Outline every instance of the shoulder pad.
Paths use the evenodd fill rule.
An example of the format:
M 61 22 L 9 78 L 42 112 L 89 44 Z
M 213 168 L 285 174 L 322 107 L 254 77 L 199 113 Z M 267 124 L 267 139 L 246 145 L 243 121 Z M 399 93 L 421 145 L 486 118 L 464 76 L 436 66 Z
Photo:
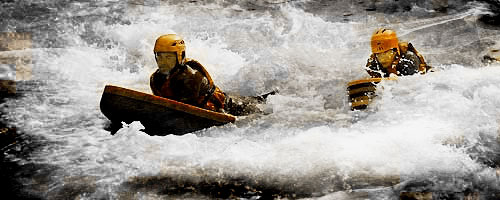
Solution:
M 193 59 L 187 58 L 184 64 L 186 65 L 190 65 L 189 66 L 198 70 L 200 69 L 201 68 L 199 67 L 204 68 L 199 62 Z
M 190 67 L 199 71 L 203 73 L 204 75 L 208 80 L 211 86 L 212 84 L 213 86 L 213 81 L 210 75 L 207 70 L 206 70 L 202 64 L 197 61 L 193 59 L 187 58 L 185 64 L 186 65 L 190 66 Z
M 376 59 L 375 54 L 372 53 L 368 59 L 368 62 L 370 62 Z
M 415 51 L 416 50 L 411 43 L 408 43 L 408 49 L 411 51 Z
M 408 50 L 409 43 L 407 42 L 400 42 L 399 45 L 400 52 L 403 54 L 407 52 Z

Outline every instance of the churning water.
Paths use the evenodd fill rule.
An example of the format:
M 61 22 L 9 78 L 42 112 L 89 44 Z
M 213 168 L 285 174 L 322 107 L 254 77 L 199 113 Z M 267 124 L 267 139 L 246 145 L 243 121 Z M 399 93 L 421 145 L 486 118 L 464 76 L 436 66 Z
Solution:
M 4 55 L 32 53 L 32 75 L 30 80 L 18 81 L 18 97 L 7 99 L 2 105 L 7 126 L 12 126 L 38 144 L 29 154 L 18 154 L 26 143 L 8 146 L 4 151 L 8 159 L 29 171 L 29 176 L 16 175 L 22 186 L 18 192 L 46 199 L 143 199 L 229 197 L 259 198 L 267 196 L 297 198 L 319 197 L 337 199 L 377 198 L 398 199 L 401 192 L 432 192 L 433 196 L 476 193 L 487 199 L 500 192 L 500 183 L 495 167 L 499 163 L 500 83 L 500 66 L 493 64 L 483 64 L 480 59 L 487 47 L 500 39 L 500 32 L 479 25 L 477 17 L 490 11 L 482 4 L 470 3 L 444 13 L 412 3 L 410 9 L 414 14 L 357 11 L 361 8 L 351 1 L 343 7 L 308 1 L 279 2 L 275 1 L 243 1 L 233 5 L 222 0 L 201 3 L 194 1 L 185 3 L 152 1 L 82 1 L 3 3 L 3 32 L 30 32 L 34 41 L 31 49 L 0 52 Z M 184 135 L 150 136 L 141 131 L 140 123 L 127 124 L 114 135 L 105 129 L 109 122 L 99 111 L 100 98 L 106 83 L 149 93 L 149 76 L 156 68 L 152 50 L 156 37 L 167 32 L 183 35 L 187 45 L 187 57 L 201 61 L 222 90 L 252 96 L 280 87 L 280 94 L 270 97 L 262 108 L 273 113 L 261 116 L 241 117 L 237 122 Z M 368 76 L 363 68 L 370 53 L 369 40 L 373 31 L 380 26 L 396 29 L 401 39 L 411 41 L 437 71 L 424 76 L 400 77 L 397 81 L 380 83 L 378 100 L 365 111 L 350 111 L 345 94 L 346 82 Z

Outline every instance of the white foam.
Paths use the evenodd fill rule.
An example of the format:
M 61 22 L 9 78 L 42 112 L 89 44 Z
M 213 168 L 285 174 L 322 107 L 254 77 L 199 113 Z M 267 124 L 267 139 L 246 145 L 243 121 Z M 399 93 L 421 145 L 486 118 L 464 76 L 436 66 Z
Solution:
M 32 156 L 40 163 L 49 163 L 61 166 L 60 177 L 87 174 L 97 177 L 97 183 L 113 192 L 119 184 L 135 176 L 209 177 L 242 176 L 271 185 L 292 185 L 316 192 L 337 187 L 338 181 L 360 176 L 413 178 L 444 174 L 470 175 L 488 168 L 480 161 L 481 155 L 474 147 L 487 151 L 495 147 L 482 144 L 486 140 L 497 137 L 500 106 L 500 67 L 473 69 L 460 65 L 443 66 L 441 71 L 422 76 L 401 77 L 398 81 L 380 83 L 377 100 L 358 120 L 345 102 L 345 88 L 348 81 L 366 76 L 363 67 L 369 55 L 369 44 L 365 43 L 372 28 L 363 28 L 359 23 L 331 23 L 297 9 L 285 6 L 273 13 L 257 13 L 214 6 L 163 6 L 143 8 L 149 12 L 138 15 L 122 16 L 130 20 L 131 24 L 108 24 L 101 21 L 93 23 L 93 30 L 104 38 L 112 40 L 115 45 L 105 48 L 83 45 L 83 41 L 62 49 L 40 49 L 36 56 L 38 67 L 34 69 L 41 90 L 17 99 L 8 100 L 6 110 L 10 112 L 8 118 L 25 133 L 45 136 L 47 140 L 61 142 Z M 272 108 L 274 113 L 244 123 L 230 124 L 180 136 L 150 136 L 141 131 L 141 125 L 137 123 L 126 125 L 114 136 L 103 130 L 106 120 L 97 106 L 104 85 L 113 84 L 149 93 L 149 76 L 155 69 L 152 48 L 157 35 L 173 32 L 184 35 L 187 46 L 187 56 L 198 60 L 207 67 L 217 83 L 225 90 L 247 95 L 261 93 L 276 87 L 281 88 L 281 94 L 270 97 L 266 107 Z

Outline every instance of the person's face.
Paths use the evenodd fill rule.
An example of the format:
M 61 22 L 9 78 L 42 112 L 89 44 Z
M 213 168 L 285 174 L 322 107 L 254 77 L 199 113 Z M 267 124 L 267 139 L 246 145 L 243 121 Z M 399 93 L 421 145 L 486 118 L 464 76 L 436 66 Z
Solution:
M 390 67 L 395 57 L 396 53 L 397 52 L 393 49 L 380 53 L 375 54 L 376 57 L 380 64 L 385 68 L 386 68 Z
M 177 64 L 177 56 L 175 52 L 167 52 L 163 53 L 158 53 L 156 56 L 157 65 L 158 65 L 160 72 L 164 74 L 168 74 L 173 67 Z

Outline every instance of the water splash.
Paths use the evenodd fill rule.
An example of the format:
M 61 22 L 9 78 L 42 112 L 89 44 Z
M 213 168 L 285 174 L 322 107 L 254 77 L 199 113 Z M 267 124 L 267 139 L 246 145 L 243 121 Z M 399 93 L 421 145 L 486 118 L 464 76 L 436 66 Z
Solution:
M 59 197 L 69 190 L 76 191 L 74 195 L 81 198 L 119 198 L 127 195 L 158 198 L 166 186 L 158 182 L 180 183 L 171 187 L 178 189 L 185 185 L 200 189 L 206 184 L 238 182 L 256 190 L 272 189 L 301 197 L 327 195 L 336 191 L 383 187 L 409 182 L 428 181 L 446 192 L 461 184 L 460 189 L 477 189 L 477 185 L 488 185 L 494 189 L 498 181 L 489 165 L 498 161 L 490 156 L 498 154 L 499 82 L 497 66 L 482 68 L 472 65 L 444 65 L 443 60 L 453 60 L 454 54 L 438 54 L 444 58 L 431 60 L 439 71 L 425 76 L 402 77 L 398 81 L 382 83 L 379 87 L 380 94 L 376 102 L 365 113 L 351 112 L 345 98 L 345 83 L 366 76 L 363 67 L 370 52 L 367 40 L 375 25 L 367 25 L 363 22 L 330 22 L 290 5 L 277 6 L 273 11 L 247 11 L 238 6 L 227 7 L 216 3 L 201 6 L 162 4 L 150 6 L 123 4 L 109 1 L 100 3 L 69 3 L 57 17 L 64 21 L 57 33 L 66 42 L 63 48 L 33 48 L 36 66 L 32 83 L 20 87 L 27 91 L 22 97 L 8 100 L 3 105 L 10 123 L 26 134 L 41 136 L 49 145 L 39 149 L 28 158 L 18 158 L 19 162 L 55 166 L 49 179 L 40 184 L 29 182 L 40 190 L 47 186 L 46 197 Z M 107 122 L 97 106 L 105 84 L 113 84 L 149 93 L 149 76 L 155 69 L 152 47 L 156 36 L 170 32 L 183 35 L 188 46 L 186 54 L 204 64 L 222 89 L 246 95 L 255 95 L 279 86 L 282 92 L 269 98 L 266 108 L 273 110 L 273 114 L 252 118 L 241 118 L 239 122 L 180 136 L 149 136 L 142 132 L 140 123 L 125 125 L 114 137 L 104 130 Z M 424 30 L 431 31 L 414 39 L 418 41 L 435 38 L 441 25 L 450 25 L 473 14 L 472 10 L 445 17 L 411 21 L 405 26 L 399 24 L 403 38 Z M 425 42 L 417 42 L 424 50 L 447 51 L 456 44 L 440 43 L 435 46 Z M 456 42 L 468 42 L 468 35 L 451 39 Z M 457 181 L 448 186 L 438 183 L 451 178 Z M 397 195 L 397 189 L 392 189 L 388 196 Z M 135 194 L 125 193 L 130 188 Z

